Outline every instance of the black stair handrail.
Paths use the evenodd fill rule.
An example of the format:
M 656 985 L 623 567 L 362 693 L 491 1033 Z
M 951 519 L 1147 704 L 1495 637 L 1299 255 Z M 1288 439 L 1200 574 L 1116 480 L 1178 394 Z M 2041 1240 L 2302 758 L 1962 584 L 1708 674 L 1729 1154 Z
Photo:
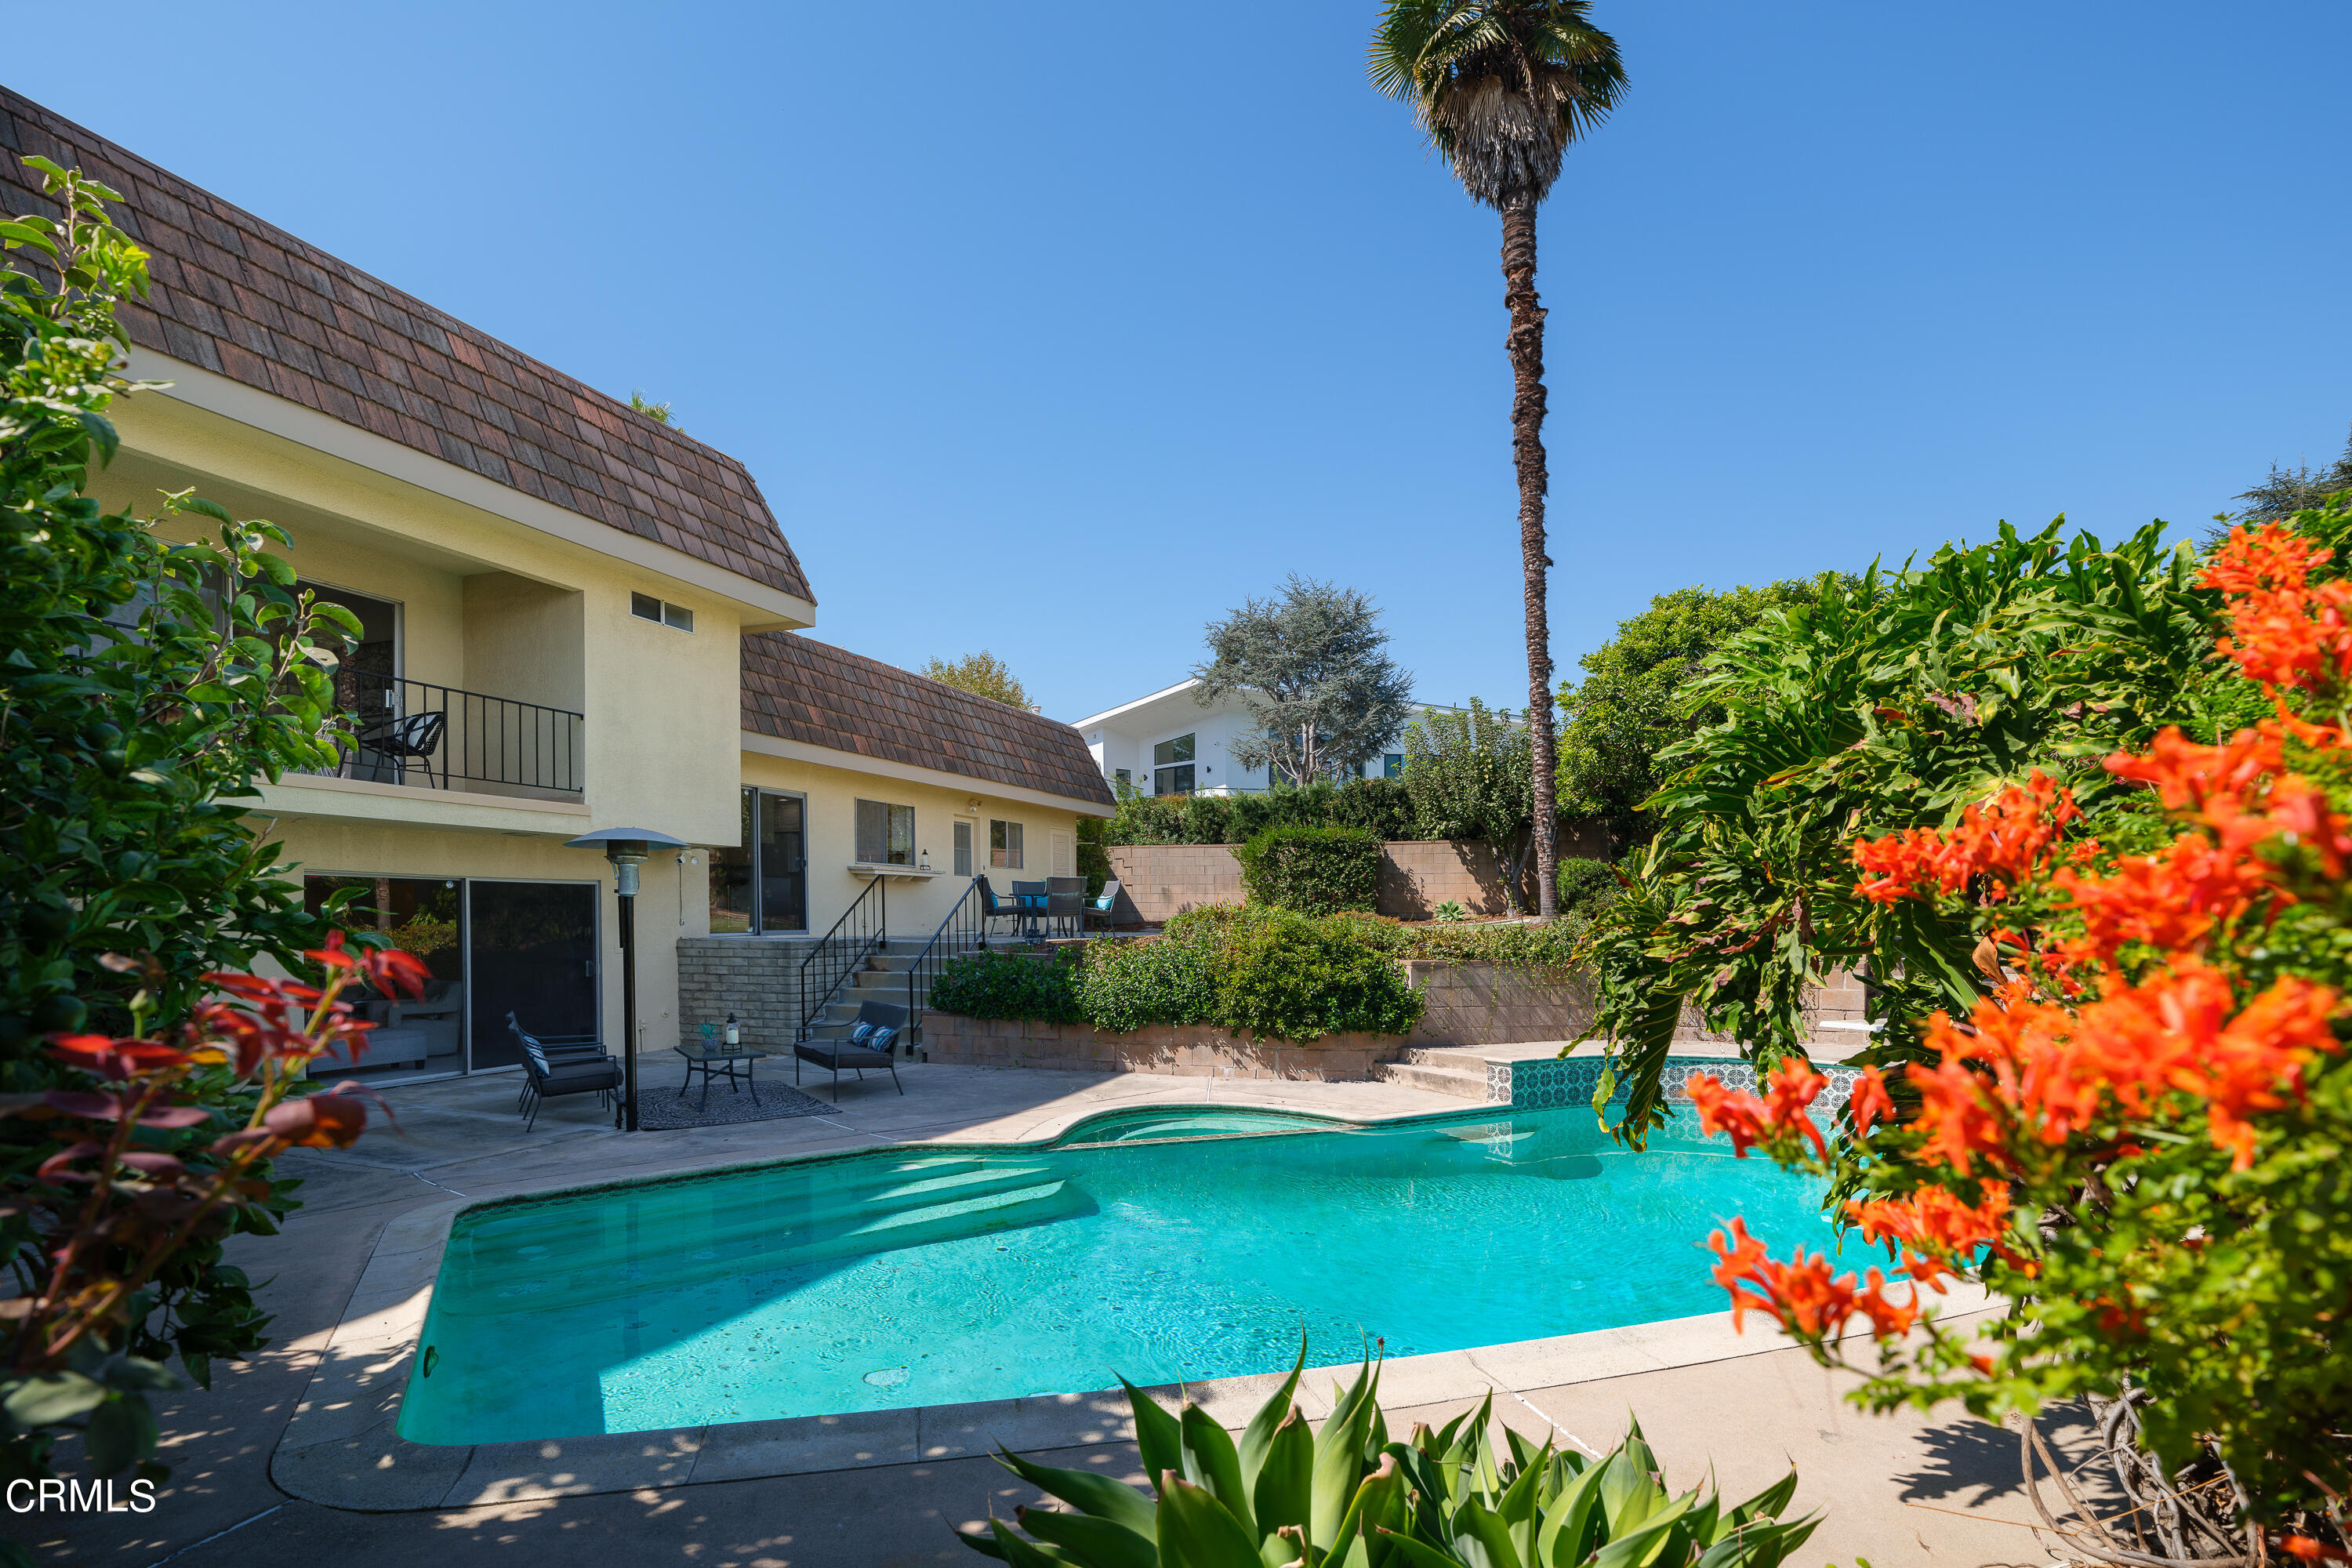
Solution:
M 887 897 L 885 878 L 877 874 L 825 935 L 814 943 L 799 966 L 796 990 L 801 1015 L 794 1043 L 805 1043 L 816 1020 L 848 980 L 887 940 Z M 812 984 L 820 981 L 823 986 L 811 1005 Z
M 976 879 L 949 911 L 908 970 L 908 1039 L 910 1044 L 921 1043 L 921 1027 L 932 983 L 942 973 L 948 963 L 976 947 L 985 945 L 985 920 L 980 897 L 980 883 Z

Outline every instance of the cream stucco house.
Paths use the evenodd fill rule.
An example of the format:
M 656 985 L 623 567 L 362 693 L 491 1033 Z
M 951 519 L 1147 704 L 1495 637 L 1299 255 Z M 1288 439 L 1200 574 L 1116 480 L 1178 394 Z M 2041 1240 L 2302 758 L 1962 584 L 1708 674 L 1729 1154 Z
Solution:
M 745 468 L 2 89 L 0 198 L 11 211 L 51 211 L 17 160 L 37 153 L 99 177 L 128 198 L 120 221 L 152 253 L 154 291 L 144 308 L 126 308 L 131 375 L 172 384 L 117 405 L 123 449 L 96 486 L 104 501 L 151 512 L 159 492 L 185 489 L 289 530 L 301 582 L 357 613 L 365 629 L 337 676 L 362 739 L 335 773 L 262 784 L 255 826 L 280 842 L 316 898 L 346 885 L 436 972 L 433 1003 L 405 1009 L 385 1071 L 463 1073 L 516 1065 L 509 1012 L 542 1032 L 624 1037 L 613 874 L 599 854 L 565 846 L 592 828 L 653 828 L 691 846 L 646 865 L 637 909 L 640 1045 L 655 1052 L 677 1042 L 677 940 L 716 933 L 754 943 L 822 932 L 884 878 L 893 937 L 927 933 L 981 872 L 1038 878 L 1072 862 L 1077 816 L 1110 814 L 1111 798 L 1076 731 L 809 639 L 817 596 Z

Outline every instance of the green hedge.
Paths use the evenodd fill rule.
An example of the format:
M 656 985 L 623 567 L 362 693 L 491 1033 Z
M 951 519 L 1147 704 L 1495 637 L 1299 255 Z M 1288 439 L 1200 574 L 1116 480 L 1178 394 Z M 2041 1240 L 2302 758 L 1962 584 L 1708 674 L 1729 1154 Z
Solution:
M 1407 1034 L 1422 1017 L 1426 1003 L 1395 961 L 1363 943 L 1345 922 L 1318 920 L 1271 908 L 1232 925 L 1218 973 L 1219 1019 L 1229 1026 L 1286 1040 L 1309 1040 L 1335 1033 Z
M 1215 945 L 1166 938 L 1102 942 L 1092 945 L 1078 983 L 1078 1001 L 1089 1023 L 1112 1033 L 1128 1033 L 1154 1023 L 1190 1025 L 1220 1022 Z
M 1417 825 L 1412 803 L 1401 780 L 1360 779 L 1337 784 L 1322 781 L 1305 786 L 1230 796 L 1202 795 L 1129 796 L 1108 826 L 1107 842 L 1118 845 L 1237 844 L 1274 826 L 1342 826 L 1364 829 L 1384 842 L 1427 837 Z
M 1383 842 L 1369 831 L 1356 827 L 1284 826 L 1266 828 L 1235 848 L 1242 879 L 1254 902 L 1311 915 L 1375 910 Z
M 1081 1023 L 1089 1021 L 1077 998 L 1078 964 L 1060 956 L 1046 958 L 983 952 L 951 961 L 933 983 L 928 1005 L 941 1011 L 983 1019 L 1026 1019 L 1055 1023 Z

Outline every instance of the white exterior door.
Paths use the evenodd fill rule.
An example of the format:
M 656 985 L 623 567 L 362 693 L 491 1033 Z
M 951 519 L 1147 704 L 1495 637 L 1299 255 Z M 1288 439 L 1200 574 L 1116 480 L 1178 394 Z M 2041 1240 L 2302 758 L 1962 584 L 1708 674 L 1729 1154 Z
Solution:
M 1075 838 L 1073 831 L 1066 829 L 1052 829 L 1049 833 L 1050 877 L 1076 877 Z

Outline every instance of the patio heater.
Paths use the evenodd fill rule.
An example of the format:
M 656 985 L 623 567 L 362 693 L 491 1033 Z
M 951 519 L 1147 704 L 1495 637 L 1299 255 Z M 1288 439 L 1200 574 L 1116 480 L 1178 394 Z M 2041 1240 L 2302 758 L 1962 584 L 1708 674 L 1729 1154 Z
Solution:
M 638 1131 L 638 1049 L 634 952 L 635 902 L 639 888 L 639 868 L 656 849 L 684 849 L 687 842 L 656 831 L 632 827 L 617 827 L 595 831 L 566 842 L 566 847 L 600 848 L 614 867 L 619 903 L 619 934 L 624 983 L 625 1085 L 622 1107 L 616 1114 L 616 1130 Z

